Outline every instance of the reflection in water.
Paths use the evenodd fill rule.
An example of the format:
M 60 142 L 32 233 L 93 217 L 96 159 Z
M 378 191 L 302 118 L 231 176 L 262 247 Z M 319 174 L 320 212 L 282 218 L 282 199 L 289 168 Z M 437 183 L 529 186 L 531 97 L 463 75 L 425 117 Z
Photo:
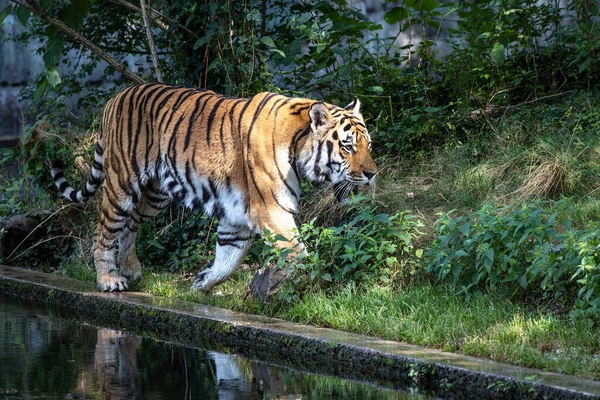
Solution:
M 326 398 L 385 399 L 416 398 L 405 393 L 399 393 L 337 378 L 306 374 L 249 360 L 242 357 L 162 342 L 111 329 L 98 328 L 47 315 L 48 310 L 14 298 L 0 295 L 0 399 L 10 399 L 40 397 L 48 398 L 111 399 L 249 399 L 300 398 L 315 399 Z
M 102 398 L 106 399 L 129 398 L 135 398 L 138 390 L 136 390 L 137 356 L 137 351 L 141 345 L 142 341 L 141 337 L 124 334 L 115 330 L 100 328 L 97 333 L 97 340 L 95 352 L 95 371 L 99 379 L 100 389 Z

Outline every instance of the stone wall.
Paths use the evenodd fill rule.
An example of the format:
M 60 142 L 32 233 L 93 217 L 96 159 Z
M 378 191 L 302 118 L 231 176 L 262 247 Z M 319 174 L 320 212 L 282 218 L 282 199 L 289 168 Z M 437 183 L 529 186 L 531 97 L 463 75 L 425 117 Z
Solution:
M 43 70 L 43 62 L 40 56 L 34 53 L 39 44 L 34 43 L 26 45 L 8 40 L 6 39 L 21 32 L 21 26 L 15 16 L 10 14 L 0 26 L 0 146 L 13 145 L 18 141 L 23 119 L 24 105 L 20 99 L 19 92 L 22 87 L 33 81 L 36 75 Z M 0 0 L 0 11 L 8 5 L 8 0 Z

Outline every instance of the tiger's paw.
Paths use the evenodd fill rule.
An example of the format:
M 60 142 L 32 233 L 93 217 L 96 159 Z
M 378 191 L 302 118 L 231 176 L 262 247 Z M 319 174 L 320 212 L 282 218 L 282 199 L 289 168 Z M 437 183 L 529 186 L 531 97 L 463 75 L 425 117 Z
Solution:
M 127 262 L 123 263 L 120 267 L 121 274 L 129 280 L 138 280 L 142 275 L 142 270 L 140 262 L 136 260 L 138 262 Z
M 98 281 L 97 286 L 100 291 L 104 292 L 109 291 L 109 292 L 118 291 L 124 291 L 128 289 L 127 279 L 123 277 L 119 276 L 115 274 L 110 274 L 112 275 L 107 275 L 102 277 L 98 277 Z
M 210 270 L 214 263 L 212 260 L 205 269 L 197 273 L 191 286 L 190 291 L 198 290 L 203 292 L 207 292 L 215 285 L 210 283 L 208 278 L 208 274 Z

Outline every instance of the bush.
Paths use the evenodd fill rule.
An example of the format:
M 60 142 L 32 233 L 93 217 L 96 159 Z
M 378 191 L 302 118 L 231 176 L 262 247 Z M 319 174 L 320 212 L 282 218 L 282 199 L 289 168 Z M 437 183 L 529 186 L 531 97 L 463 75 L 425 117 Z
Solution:
M 351 281 L 357 284 L 373 284 L 400 285 L 414 278 L 420 268 L 420 259 L 423 253 L 416 243 L 421 234 L 420 229 L 423 225 L 417 217 L 407 212 L 401 212 L 391 215 L 384 213 L 377 213 L 377 207 L 369 204 L 366 197 L 357 197 L 352 200 L 348 210 L 348 218 L 337 227 L 322 227 L 314 225 L 314 220 L 300 226 L 297 238 L 307 246 L 308 255 L 288 264 L 286 259 L 287 251 L 268 246 L 264 248 L 261 260 L 266 264 L 272 264 L 279 268 L 287 268 L 290 277 L 281 293 L 281 297 L 288 302 L 314 291 L 343 286 Z M 268 236 L 271 243 L 285 238 Z
M 459 292 L 468 296 L 478 293 L 484 288 L 508 287 L 515 293 L 521 290 L 541 289 L 544 294 L 558 296 L 575 290 L 574 314 L 591 313 L 597 314 L 600 310 L 600 238 L 597 225 L 583 230 L 573 229 L 568 221 L 561 224 L 557 223 L 558 211 L 551 212 L 548 208 L 552 205 L 559 209 L 568 205 L 568 198 L 554 204 L 541 201 L 526 203 L 516 210 L 512 207 L 498 208 L 488 204 L 469 215 L 452 218 L 447 214 L 443 214 L 437 224 L 437 235 L 426 255 L 428 263 L 427 270 L 441 280 L 450 280 L 452 285 L 459 288 Z

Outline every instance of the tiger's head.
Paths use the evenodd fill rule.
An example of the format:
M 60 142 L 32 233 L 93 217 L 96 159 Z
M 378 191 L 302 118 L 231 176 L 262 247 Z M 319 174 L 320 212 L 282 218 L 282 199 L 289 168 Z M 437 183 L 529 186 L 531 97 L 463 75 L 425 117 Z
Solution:
M 360 102 L 356 97 L 353 102 L 344 108 L 333 106 L 329 106 L 321 102 L 317 102 L 312 105 L 309 111 L 311 133 L 313 140 L 312 169 L 307 171 L 308 178 L 313 181 L 330 183 L 339 202 L 346 199 L 350 192 L 359 186 L 373 183 L 377 168 L 371 154 L 371 139 L 360 111 Z

